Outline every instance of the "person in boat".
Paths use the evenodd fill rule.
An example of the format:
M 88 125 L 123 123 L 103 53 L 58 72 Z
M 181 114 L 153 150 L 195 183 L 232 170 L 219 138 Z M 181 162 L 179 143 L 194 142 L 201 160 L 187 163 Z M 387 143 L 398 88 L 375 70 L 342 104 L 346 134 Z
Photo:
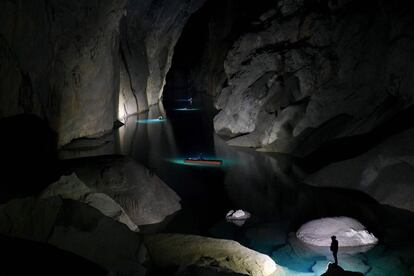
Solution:
M 198 160 L 204 160 L 203 154 L 201 152 L 198 157 Z
M 332 236 L 331 238 L 332 242 L 331 240 L 330 250 L 332 253 L 335 261 L 335 265 L 338 265 L 338 261 L 337 256 L 339 246 L 338 241 L 336 238 L 336 236 Z

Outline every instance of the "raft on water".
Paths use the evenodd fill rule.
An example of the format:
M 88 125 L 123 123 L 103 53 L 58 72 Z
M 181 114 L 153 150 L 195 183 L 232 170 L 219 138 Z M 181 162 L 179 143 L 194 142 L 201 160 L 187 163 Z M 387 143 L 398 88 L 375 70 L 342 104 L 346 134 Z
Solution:
M 214 159 L 210 159 L 190 158 L 186 158 L 185 160 L 184 158 L 184 163 L 189 164 L 193 164 L 208 165 L 217 166 L 221 166 L 223 162 L 222 160 Z

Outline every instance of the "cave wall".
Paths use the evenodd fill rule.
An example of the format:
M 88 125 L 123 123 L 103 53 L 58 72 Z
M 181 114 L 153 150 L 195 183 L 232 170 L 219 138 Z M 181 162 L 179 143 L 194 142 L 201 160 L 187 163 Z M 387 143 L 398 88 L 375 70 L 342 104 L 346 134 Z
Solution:
M 228 144 L 260 148 L 264 150 L 305 154 L 330 139 L 369 132 L 412 104 L 414 92 L 414 62 L 413 9 L 403 1 L 390 3 L 383 1 L 320 1 L 284 0 L 274 2 L 273 7 L 251 22 L 251 29 L 241 35 L 228 51 L 224 64 L 227 86 L 222 89 L 216 101 L 216 108 L 220 111 L 213 121 L 216 132 L 229 138 Z
M 162 1 L 147 0 L 145 1 L 129 1 L 127 8 L 127 16 L 122 20 L 121 31 L 121 54 L 127 76 L 121 84 L 121 87 L 129 87 L 133 94 L 132 100 L 136 102 L 136 107 L 132 108 L 140 112 L 148 109 L 148 106 L 158 103 L 162 95 L 163 90 L 167 73 L 170 68 L 175 46 L 187 21 L 191 14 L 201 7 L 205 0 L 182 1 L 178 0 Z
M 119 85 L 118 25 L 125 5 L 125 0 L 83 1 L 79 0 L 70 2 L 61 0 L 45 1 L 32 1 L 28 0 L 12 1 L 5 0 L 0 3 L 0 45 L 0 69 L 1 73 L 0 80 L 0 117 L 6 117 L 22 113 L 31 113 L 45 119 L 58 134 L 58 142 L 61 146 L 75 138 L 100 133 L 112 129 L 115 118 L 115 98 Z
M 116 119 L 123 121 L 130 114 L 147 110 L 149 105 L 157 104 L 161 97 L 166 75 L 169 69 L 175 44 L 188 17 L 203 4 L 204 0 L 180 1 L 143 0 L 139 1 L 117 0 L 68 1 L 60 0 L 39 1 L 23 0 L 4 0 L 0 4 L 0 118 L 26 113 L 34 114 L 46 120 L 57 134 L 59 147 L 79 137 L 98 135 L 111 130 Z

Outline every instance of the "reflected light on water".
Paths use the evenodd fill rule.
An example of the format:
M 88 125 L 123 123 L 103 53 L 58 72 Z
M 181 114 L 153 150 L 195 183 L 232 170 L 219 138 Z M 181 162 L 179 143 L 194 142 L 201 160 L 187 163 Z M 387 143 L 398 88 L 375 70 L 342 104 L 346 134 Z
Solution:
M 147 124 L 162 123 L 166 121 L 166 119 L 161 119 L 155 118 L 157 119 L 143 119 L 137 120 L 137 123 L 140 124 Z
M 168 158 L 164 160 L 166 161 L 175 164 L 180 165 L 196 167 L 202 167 L 217 168 L 221 168 L 230 166 L 236 162 L 234 160 L 218 158 L 219 157 L 205 157 L 205 159 L 212 159 L 221 160 L 223 164 L 219 165 L 207 164 L 194 163 L 190 163 L 184 162 L 187 157 L 178 157 L 174 158 Z
M 177 111 L 182 111 L 186 112 L 193 111 L 200 111 L 200 109 L 198 108 L 176 108 L 172 110 Z

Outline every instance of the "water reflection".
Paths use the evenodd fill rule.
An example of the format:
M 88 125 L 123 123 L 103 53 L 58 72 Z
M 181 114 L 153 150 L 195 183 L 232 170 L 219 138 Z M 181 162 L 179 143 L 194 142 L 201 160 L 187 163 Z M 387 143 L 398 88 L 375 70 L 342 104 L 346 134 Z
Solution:
M 389 210 L 385 214 L 378 204 L 369 197 L 359 192 L 341 189 L 313 187 L 300 183 L 295 176 L 295 165 L 291 157 L 284 155 L 259 153 L 253 150 L 229 147 L 224 140 L 214 134 L 207 108 L 200 106 L 203 112 L 180 112 L 172 110 L 166 113 L 162 107 L 152 106 L 148 113 L 131 116 L 125 121 L 125 125 L 103 140 L 91 140 L 73 145 L 61 151 L 61 157 L 68 158 L 108 154 L 119 154 L 128 155 L 149 168 L 154 172 L 181 197 L 183 209 L 170 223 L 167 230 L 173 232 L 200 234 L 235 239 L 248 246 L 271 256 L 280 263 L 298 271 L 308 271 L 315 263 L 326 259 L 329 253 L 320 248 L 309 248 L 300 243 L 288 234 L 296 231 L 303 223 L 313 219 L 332 216 L 346 216 L 356 218 L 370 230 L 381 231 L 387 223 L 395 229 L 395 218 Z M 168 160 L 175 159 L 179 160 L 200 154 L 223 160 L 225 165 L 218 168 L 190 166 L 184 166 Z M 244 209 L 253 215 L 240 227 L 226 221 L 225 216 L 230 209 Z M 165 122 L 154 124 L 137 124 L 137 120 L 155 119 L 164 116 Z M 370 248 L 352 248 L 345 254 L 358 255 Z M 397 230 L 405 233 L 402 227 L 405 219 L 401 219 Z M 389 237 L 400 237 L 383 232 Z M 84 146 L 92 141 L 93 146 Z

